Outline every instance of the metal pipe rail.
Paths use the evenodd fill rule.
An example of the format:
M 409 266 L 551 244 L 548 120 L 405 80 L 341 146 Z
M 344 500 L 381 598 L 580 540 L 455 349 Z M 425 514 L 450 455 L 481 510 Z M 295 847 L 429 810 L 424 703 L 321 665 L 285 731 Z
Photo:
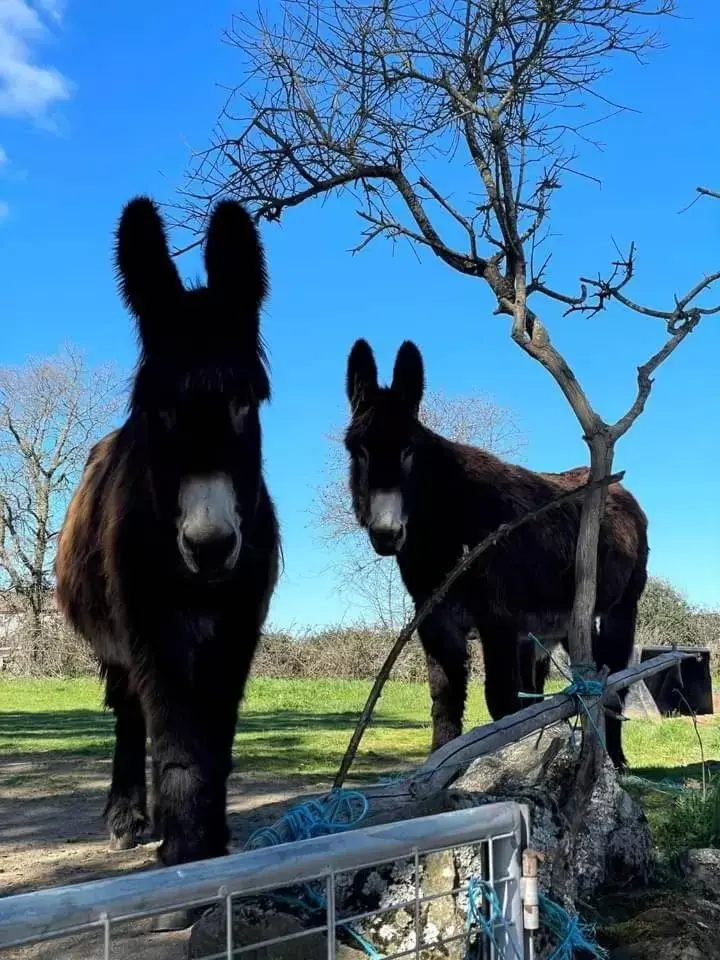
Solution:
M 235 895 L 246 895 L 320 879 L 332 880 L 338 873 L 366 868 L 400 859 L 487 841 L 510 839 L 510 853 L 503 867 L 512 889 L 508 891 L 510 913 L 516 926 L 511 935 L 518 957 L 523 955 L 522 911 L 520 889 L 522 844 L 527 833 L 527 809 L 515 802 L 500 803 L 364 828 L 207 860 L 0 898 L 0 948 L 17 946 L 93 928 L 105 928 L 108 941 L 110 923 L 141 916 L 148 916 L 194 904 L 228 901 Z

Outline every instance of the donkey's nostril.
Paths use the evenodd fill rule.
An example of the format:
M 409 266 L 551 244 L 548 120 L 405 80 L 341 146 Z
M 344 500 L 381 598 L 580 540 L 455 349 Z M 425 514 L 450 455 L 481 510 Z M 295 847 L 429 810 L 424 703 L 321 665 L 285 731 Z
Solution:
M 237 542 L 237 535 L 233 532 L 216 536 L 194 538 L 183 535 L 184 544 L 191 555 L 199 573 L 204 574 L 211 574 L 222 570 L 235 549 Z
M 373 547 L 378 554 L 382 556 L 389 556 L 397 552 L 402 545 L 404 538 L 404 531 L 402 526 L 398 526 L 387 528 L 370 528 L 370 537 Z

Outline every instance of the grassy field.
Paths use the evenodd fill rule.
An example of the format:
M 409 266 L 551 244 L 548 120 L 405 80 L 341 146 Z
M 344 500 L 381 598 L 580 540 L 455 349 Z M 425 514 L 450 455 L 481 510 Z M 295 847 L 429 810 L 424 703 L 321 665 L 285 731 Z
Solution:
M 295 774 L 328 779 L 335 773 L 371 684 L 364 681 L 315 680 L 276 680 L 257 677 L 250 683 L 246 700 L 242 707 L 235 744 L 238 771 L 287 777 Z M 0 760 L 44 754 L 59 759 L 81 757 L 110 757 L 113 739 L 113 717 L 102 708 L 101 686 L 92 679 L 56 680 L 1 679 L 0 684 Z M 389 683 L 386 687 L 353 770 L 355 779 L 372 779 L 419 764 L 425 759 L 429 745 L 429 696 L 426 684 Z M 625 749 L 633 769 L 643 777 L 685 779 L 699 776 L 700 746 L 691 720 L 671 719 L 656 723 L 630 721 L 624 726 Z M 720 717 L 702 718 L 699 728 L 706 760 L 720 761 Z M 466 728 L 488 721 L 481 685 L 475 684 L 471 689 L 466 717 Z

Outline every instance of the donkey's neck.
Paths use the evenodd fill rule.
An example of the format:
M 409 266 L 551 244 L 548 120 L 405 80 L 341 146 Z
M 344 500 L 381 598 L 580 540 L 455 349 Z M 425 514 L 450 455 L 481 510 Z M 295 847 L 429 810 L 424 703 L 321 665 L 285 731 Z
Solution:
M 418 458 L 417 497 L 408 524 L 409 532 L 423 539 L 434 539 L 441 537 L 442 541 L 472 546 L 502 523 L 511 518 L 512 512 L 503 494 L 502 479 L 507 467 L 502 461 L 483 450 L 450 441 L 428 431 L 422 451 Z

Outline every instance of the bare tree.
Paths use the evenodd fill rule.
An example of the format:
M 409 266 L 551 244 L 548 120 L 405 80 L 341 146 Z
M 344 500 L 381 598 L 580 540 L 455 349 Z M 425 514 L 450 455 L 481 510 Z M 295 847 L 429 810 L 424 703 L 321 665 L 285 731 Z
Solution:
M 615 445 L 644 410 L 655 372 L 706 314 L 720 309 L 704 305 L 703 293 L 720 277 L 720 271 L 703 277 L 666 309 L 639 303 L 627 293 L 635 271 L 634 246 L 612 266 L 609 275 L 581 279 L 578 292 L 566 292 L 548 280 L 548 232 L 552 195 L 578 167 L 577 146 L 587 142 L 594 126 L 620 107 L 604 98 L 601 82 L 620 56 L 638 59 L 660 43 L 653 26 L 674 11 L 674 0 L 402 0 L 357 3 L 352 0 L 287 0 L 279 5 L 279 24 L 264 16 L 236 17 L 227 38 L 241 50 L 248 72 L 227 102 L 209 149 L 197 157 L 179 218 L 196 231 L 211 200 L 229 193 L 252 205 L 260 217 L 275 221 L 287 208 L 342 190 L 357 198 L 364 228 L 357 250 L 380 236 L 429 250 L 450 267 L 487 285 L 500 313 L 511 317 L 511 338 L 553 376 L 575 414 L 589 448 L 592 489 L 584 498 L 576 558 L 576 590 L 569 634 L 572 663 L 589 663 L 596 588 L 598 538 L 606 487 L 596 482 L 611 474 Z M 549 300 L 570 312 L 599 313 L 612 303 L 665 326 L 665 342 L 638 370 L 636 396 L 625 414 L 612 424 L 598 414 L 564 357 L 555 348 L 538 310 Z M 595 737 L 585 738 L 574 821 L 578 821 L 586 787 L 594 781 L 600 757 Z M 602 730 L 601 701 L 594 700 L 592 724 Z
M 359 530 L 353 511 L 348 490 L 347 457 L 342 441 L 342 430 L 332 430 L 329 438 L 331 442 L 325 473 L 327 480 L 320 488 L 314 510 L 321 538 L 328 544 L 340 547 L 343 556 L 339 565 L 333 564 L 333 575 L 351 604 L 358 604 L 363 613 L 384 630 L 396 631 L 407 621 L 412 609 L 412 604 L 402 582 L 396 562 L 391 558 L 380 558 L 370 548 L 366 534 Z M 436 432 L 454 441 L 480 446 L 502 457 L 517 458 L 527 441 L 515 418 L 513 411 L 484 396 L 451 396 L 441 390 L 428 391 L 423 400 L 420 416 L 424 424 Z
M 67 345 L 58 356 L 29 360 L 24 366 L 0 368 L 0 582 L 31 616 L 34 635 L 38 635 L 52 587 L 52 570 L 56 539 L 68 499 L 83 467 L 91 445 L 107 431 L 120 408 L 119 379 L 111 367 L 88 367 L 81 353 L 73 347 Z

